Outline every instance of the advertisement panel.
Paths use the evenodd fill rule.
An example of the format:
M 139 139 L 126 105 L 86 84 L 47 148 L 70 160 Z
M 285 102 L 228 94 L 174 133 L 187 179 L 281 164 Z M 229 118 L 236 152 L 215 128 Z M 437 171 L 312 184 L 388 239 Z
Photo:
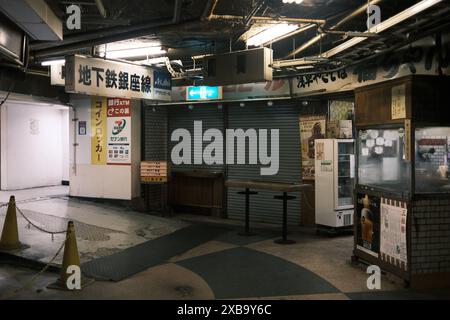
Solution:
M 129 99 L 117 98 L 109 98 L 107 101 L 107 158 L 107 165 L 127 165 L 131 164 L 131 102 Z
M 378 197 L 361 193 L 357 193 L 357 204 L 355 220 L 354 221 L 356 225 L 357 234 L 356 235 L 357 243 L 356 248 L 365 252 L 375 257 L 379 257 L 380 247 L 380 198 Z
M 315 154 L 314 147 L 314 143 L 315 139 L 325 139 L 326 121 L 326 115 L 316 115 L 314 116 L 303 116 L 299 118 L 300 133 L 301 147 L 301 162 L 302 180 L 314 180 L 315 168 L 314 158 Z

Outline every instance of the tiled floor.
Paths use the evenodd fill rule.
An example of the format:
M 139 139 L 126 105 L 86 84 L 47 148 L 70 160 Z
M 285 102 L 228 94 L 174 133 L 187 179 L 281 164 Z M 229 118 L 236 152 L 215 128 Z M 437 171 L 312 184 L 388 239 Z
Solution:
M 47 285 L 55 281 L 58 273 L 46 272 L 28 287 L 13 295 L 8 294 L 26 283 L 37 271 L 0 263 L 0 297 L 14 299 L 257 299 L 331 299 L 335 300 L 356 299 L 411 299 L 450 298 L 450 290 L 438 290 L 416 291 L 403 289 L 402 282 L 390 277 L 382 276 L 381 291 L 369 291 L 366 285 L 367 275 L 363 266 L 355 266 L 350 263 L 353 243 L 352 235 L 332 238 L 315 235 L 314 229 L 291 227 L 290 238 L 296 240 L 296 244 L 285 246 L 275 244 L 272 240 L 279 238 L 280 226 L 253 224 L 256 237 L 241 237 L 236 234 L 243 227 L 240 221 L 223 220 L 207 217 L 180 215 L 170 218 L 164 218 L 137 213 L 127 208 L 68 198 L 63 188 L 29 190 L 16 193 L 19 207 L 45 227 L 62 227 L 69 219 L 77 221 L 79 232 L 77 240 L 82 261 L 87 261 L 114 254 L 148 241 L 173 241 L 177 234 L 176 230 L 188 230 L 187 226 L 201 225 L 207 228 L 219 225 L 225 231 L 217 233 L 213 238 L 163 260 L 159 263 L 118 282 L 97 281 L 78 292 L 69 292 L 47 289 Z M 64 239 L 58 235 L 52 243 L 49 236 L 34 229 L 27 229 L 24 220 L 19 218 L 20 238 L 31 247 L 17 254 L 30 258 L 46 261 Z M 6 208 L 0 210 L 0 229 L 2 226 Z M 0 192 L 0 200 L 8 199 L 9 195 Z

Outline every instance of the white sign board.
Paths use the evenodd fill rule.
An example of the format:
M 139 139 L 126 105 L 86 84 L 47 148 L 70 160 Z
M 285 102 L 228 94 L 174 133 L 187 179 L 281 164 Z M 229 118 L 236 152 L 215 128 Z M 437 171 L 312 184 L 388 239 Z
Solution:
M 107 165 L 122 164 L 131 164 L 131 104 L 129 99 L 117 98 L 107 99 Z
M 381 215 L 380 228 L 380 251 L 382 260 L 386 261 L 407 271 L 407 251 L 406 234 L 407 212 L 406 203 L 382 198 L 380 211 Z
M 75 55 L 66 58 L 66 75 L 65 88 L 66 92 L 108 97 L 115 97 L 154 100 L 171 101 L 171 75 L 163 71 L 155 70 L 149 67 L 89 57 Z

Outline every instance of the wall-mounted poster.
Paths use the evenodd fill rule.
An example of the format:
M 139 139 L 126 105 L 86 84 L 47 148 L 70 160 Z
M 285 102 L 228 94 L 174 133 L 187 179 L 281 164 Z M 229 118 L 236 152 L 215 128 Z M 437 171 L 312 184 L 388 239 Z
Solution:
M 397 266 L 406 271 L 407 269 L 407 253 L 406 232 L 407 210 L 407 205 L 403 202 L 382 198 L 381 201 L 381 230 L 380 249 L 381 259 L 396 266 Z
M 357 242 L 356 247 L 360 250 L 378 258 L 380 249 L 380 197 L 371 196 L 366 194 L 358 193 L 357 198 L 357 204 L 355 221 L 357 232 L 356 238 Z
M 301 149 L 301 160 L 302 180 L 314 180 L 314 172 L 315 168 L 314 159 L 315 154 L 314 147 L 315 139 L 324 139 L 326 130 L 326 115 L 317 115 L 313 116 L 304 116 L 300 117 L 299 122 L 300 129 Z
M 131 164 L 131 103 L 130 99 L 118 98 L 108 99 L 107 114 L 108 133 L 107 138 L 107 165 L 115 165 L 119 164 L 126 165 Z

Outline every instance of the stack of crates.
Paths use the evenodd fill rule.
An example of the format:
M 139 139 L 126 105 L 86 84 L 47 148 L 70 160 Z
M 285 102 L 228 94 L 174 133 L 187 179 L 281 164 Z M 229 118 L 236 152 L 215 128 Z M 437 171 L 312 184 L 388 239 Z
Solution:
M 167 182 L 167 161 L 141 161 L 141 182 L 146 183 L 163 183 Z

